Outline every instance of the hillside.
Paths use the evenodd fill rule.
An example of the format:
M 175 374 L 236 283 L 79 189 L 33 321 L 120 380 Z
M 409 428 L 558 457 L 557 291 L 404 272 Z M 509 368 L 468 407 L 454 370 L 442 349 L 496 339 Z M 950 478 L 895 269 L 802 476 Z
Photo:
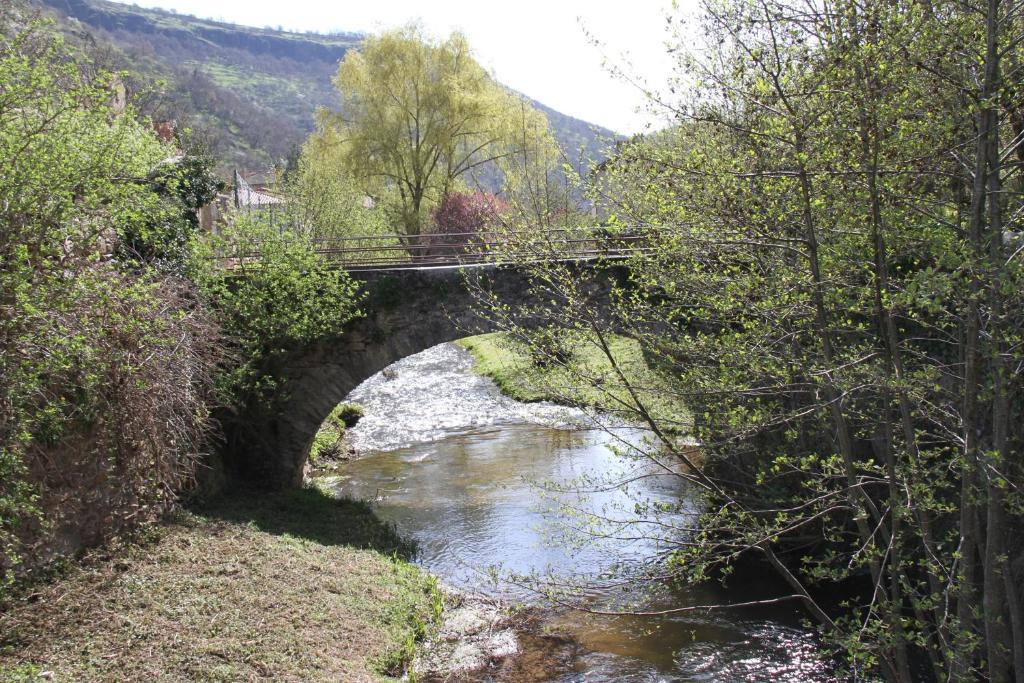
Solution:
M 141 109 L 155 118 L 184 121 L 208 146 L 224 167 L 259 168 L 285 160 L 313 129 L 313 113 L 318 106 L 337 108 L 342 104 L 330 80 L 346 50 L 358 46 L 362 36 L 355 33 L 315 34 L 242 26 L 100 0 L 36 0 L 56 13 L 60 26 L 71 36 L 93 47 L 111 67 L 130 70 L 138 79 L 129 85 Z M 602 139 L 614 137 L 614 133 L 530 101 L 547 115 L 556 139 L 573 158 L 581 150 L 590 159 L 601 159 Z M 163 81 L 165 87 L 152 87 Z

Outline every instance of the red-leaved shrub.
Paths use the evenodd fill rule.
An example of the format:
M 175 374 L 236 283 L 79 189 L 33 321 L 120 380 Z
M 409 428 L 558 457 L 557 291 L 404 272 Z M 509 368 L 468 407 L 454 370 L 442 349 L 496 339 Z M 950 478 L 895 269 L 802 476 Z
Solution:
M 484 242 L 484 233 L 487 228 L 496 225 L 502 214 L 508 209 L 508 205 L 502 198 L 490 193 L 477 191 L 470 193 L 452 193 L 447 195 L 432 213 L 432 230 L 426 240 L 429 253 L 434 254 L 457 253 L 465 250 L 467 245 Z

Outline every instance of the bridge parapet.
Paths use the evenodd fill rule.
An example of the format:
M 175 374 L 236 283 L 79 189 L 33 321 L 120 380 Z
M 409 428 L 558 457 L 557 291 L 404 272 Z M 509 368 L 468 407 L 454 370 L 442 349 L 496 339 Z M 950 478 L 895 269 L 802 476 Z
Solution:
M 527 230 L 485 229 L 473 232 L 432 233 L 415 236 L 383 235 L 367 235 L 311 239 L 310 243 L 319 255 L 333 265 L 351 272 L 378 271 L 482 265 L 515 265 L 533 261 L 591 261 L 603 259 L 618 260 L 651 254 L 663 230 L 654 231 L 648 226 L 620 227 L 589 226 L 582 227 Z M 225 268 L 260 258 L 258 247 L 249 251 L 224 253 L 215 258 Z

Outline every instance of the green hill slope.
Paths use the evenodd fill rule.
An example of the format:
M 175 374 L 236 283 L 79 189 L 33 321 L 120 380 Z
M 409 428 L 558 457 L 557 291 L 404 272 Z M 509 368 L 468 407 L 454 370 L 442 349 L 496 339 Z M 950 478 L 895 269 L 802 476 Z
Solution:
M 64 30 L 94 47 L 108 62 L 107 66 L 130 70 L 139 79 L 130 86 L 142 93 L 156 81 L 165 81 L 167 87 L 142 99 L 140 106 L 156 119 L 181 120 L 203 138 L 224 167 L 257 168 L 280 162 L 313 130 L 313 113 L 318 106 L 337 108 L 341 103 L 330 80 L 346 51 L 359 45 L 362 35 L 354 33 L 316 34 L 241 26 L 100 0 L 37 0 L 55 14 Z M 552 110 L 537 102 L 532 103 L 546 113 L 558 141 L 573 159 L 581 149 L 589 159 L 601 159 L 602 140 L 614 137 L 612 132 Z

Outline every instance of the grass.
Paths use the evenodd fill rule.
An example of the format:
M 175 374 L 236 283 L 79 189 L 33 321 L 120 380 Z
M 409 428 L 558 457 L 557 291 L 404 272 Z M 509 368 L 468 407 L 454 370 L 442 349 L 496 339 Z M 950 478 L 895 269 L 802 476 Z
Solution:
M 68 570 L 61 579 L 28 590 L 0 612 L 0 680 L 32 680 L 40 672 L 51 671 L 55 680 L 109 681 L 144 680 L 231 681 L 248 680 L 323 680 L 372 681 L 400 674 L 417 643 L 439 616 L 441 595 L 434 579 L 405 561 L 413 549 L 363 503 L 332 498 L 312 488 L 278 493 L 240 492 L 204 509 L 179 514 L 178 518 L 152 531 L 146 539 L 100 551 Z
M 216 29 L 228 32 L 258 36 L 271 35 L 284 39 L 343 47 L 356 47 L 360 41 L 360 36 L 350 33 L 345 33 L 337 35 L 302 33 L 283 31 L 268 27 L 260 28 L 201 18 L 188 14 L 180 14 L 158 9 L 143 8 L 132 5 L 105 5 L 99 6 L 94 4 L 90 7 L 90 11 L 111 17 L 128 16 L 139 16 L 147 18 L 155 26 L 162 29 L 194 31 L 198 29 Z
M 307 85 L 318 86 L 314 79 L 309 79 L 312 83 L 298 82 L 295 77 L 274 75 L 262 72 L 255 69 L 232 64 L 225 64 L 214 61 L 205 61 L 189 60 L 182 65 L 188 68 L 197 68 L 201 70 L 217 84 L 235 91 L 242 90 L 249 96 L 261 95 L 264 99 L 268 97 L 290 102 L 299 94 L 308 90 Z M 329 95 L 333 92 L 328 85 L 319 89 Z
M 540 367 L 532 360 L 528 351 L 502 333 L 492 333 L 462 339 L 456 342 L 474 356 L 474 372 L 492 379 L 504 394 L 516 400 L 527 402 L 546 401 L 583 407 L 595 407 L 611 413 L 629 415 L 623 404 L 634 405 L 633 399 L 600 346 L 590 340 L 578 338 L 568 343 L 566 364 Z M 638 341 L 616 335 L 609 340 L 609 348 L 619 367 L 648 410 L 673 433 L 686 433 L 692 428 L 692 418 L 690 412 L 667 379 L 650 369 Z
M 310 452 L 310 460 L 315 465 L 328 460 L 336 460 L 345 456 L 345 435 L 347 430 L 355 425 L 363 416 L 363 409 L 360 405 L 353 403 L 341 403 L 333 409 L 331 413 L 321 426 L 315 436 Z

